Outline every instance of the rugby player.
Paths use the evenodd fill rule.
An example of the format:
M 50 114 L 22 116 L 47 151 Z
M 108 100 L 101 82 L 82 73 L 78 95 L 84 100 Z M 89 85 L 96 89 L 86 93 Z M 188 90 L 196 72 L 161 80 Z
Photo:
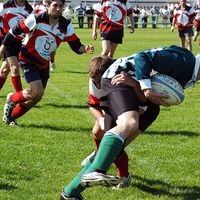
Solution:
M 28 83 L 28 87 L 22 91 L 12 94 L 8 94 L 6 103 L 4 107 L 4 114 L 3 118 L 6 123 L 12 125 L 17 125 L 16 120 L 15 120 L 23 115 L 42 99 L 42 97 L 49 78 L 49 60 L 51 59 L 51 55 L 58 47 L 62 42 L 67 42 L 73 51 L 78 54 L 87 53 L 93 53 L 94 47 L 90 45 L 85 46 L 81 43 L 79 38 L 75 33 L 72 24 L 66 19 L 62 15 L 63 8 L 65 0 L 48 0 L 47 3 L 47 11 L 41 13 L 37 15 L 32 14 L 26 19 L 21 21 L 18 25 L 11 29 L 5 37 L 3 43 L 0 48 L 0 56 L 2 57 L 3 53 L 11 46 L 13 41 L 16 41 L 16 37 L 22 34 L 26 34 L 19 56 L 20 63 L 22 68 L 25 79 Z

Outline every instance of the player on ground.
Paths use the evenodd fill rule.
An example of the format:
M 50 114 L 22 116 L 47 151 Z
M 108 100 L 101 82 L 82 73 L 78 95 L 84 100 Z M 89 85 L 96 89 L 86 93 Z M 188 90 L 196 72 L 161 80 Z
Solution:
M 0 48 L 0 55 L 2 56 L 4 52 L 8 47 L 12 45 L 12 41 L 15 41 L 17 36 L 22 33 L 26 34 L 26 38 L 24 39 L 23 44 L 19 57 L 24 76 L 28 84 L 28 87 L 22 91 L 7 96 L 7 101 L 4 107 L 4 121 L 8 124 L 12 124 L 17 125 L 15 120 L 25 114 L 27 111 L 41 100 L 49 77 L 49 60 L 51 59 L 51 55 L 58 47 L 62 42 L 68 42 L 72 50 L 78 54 L 87 53 L 93 53 L 94 47 L 91 45 L 84 46 L 80 41 L 80 40 L 74 31 L 72 24 L 62 16 L 62 13 L 64 4 L 64 0 L 50 0 L 48 2 L 47 11 L 36 15 L 31 14 L 29 17 L 22 21 L 15 27 L 9 31 L 4 40 Z
M 129 1 L 121 1 L 117 0 L 113 1 L 107 0 L 103 0 L 96 9 L 95 13 L 96 12 L 94 20 L 92 37 L 93 37 L 95 41 L 97 38 L 97 28 L 99 24 L 100 20 L 101 21 L 100 25 L 100 29 L 102 42 L 102 50 L 101 55 L 107 55 L 112 58 L 116 49 L 118 45 L 118 44 L 122 44 L 122 41 L 124 33 L 124 20 L 126 16 L 128 16 L 130 20 L 131 24 L 131 33 L 135 32 L 134 31 L 134 25 L 133 10 L 131 6 L 128 2 Z
M 101 80 L 101 105 L 105 112 L 105 128 L 106 132 L 103 137 L 96 155 L 92 163 L 88 161 L 82 170 L 67 187 L 65 187 L 61 195 L 62 200 L 73 198 L 76 200 L 83 199 L 82 195 L 80 194 L 87 186 L 104 185 L 113 185 L 119 182 L 119 178 L 105 174 L 105 173 L 126 144 L 124 141 L 134 139 L 140 133 L 138 129 L 142 123 L 146 122 L 143 120 L 139 120 L 139 106 L 143 101 L 143 104 L 149 104 L 149 101 L 159 105 L 169 106 L 161 100 L 168 97 L 165 95 L 154 92 L 151 87 L 150 75 L 153 70 L 157 72 L 171 76 L 175 79 L 185 88 L 186 88 L 195 84 L 197 80 L 200 80 L 200 55 L 195 56 L 187 49 L 176 46 L 167 47 L 147 50 L 127 57 L 118 59 L 105 71 Z M 97 65 L 102 66 L 106 65 L 105 59 L 100 56 L 93 59 L 93 68 L 96 69 Z M 133 78 L 127 82 L 124 78 L 128 75 Z M 99 86 L 100 82 L 98 79 L 94 82 Z M 141 90 L 138 90 L 137 82 L 140 84 Z M 140 98 L 142 94 L 146 98 Z M 82 185 L 81 187 L 79 181 L 81 181 Z
M 1 23 L 0 38 L 0 42 L 1 44 L 5 36 L 8 32 L 10 28 L 14 27 L 16 25 L 22 20 L 26 18 L 33 10 L 30 4 L 25 0 L 9 0 L 3 3 L 0 3 L 0 19 Z M 18 92 L 22 90 L 22 85 L 20 75 L 20 69 L 18 61 L 18 55 L 21 48 L 21 41 L 19 40 L 15 40 L 11 47 L 7 49 L 4 53 L 3 58 L 3 62 L 0 71 L 0 89 L 2 88 L 5 82 L 10 71 L 11 71 L 11 81 L 14 88 L 16 92 Z M 18 39 L 22 39 L 24 36 L 19 34 Z
M 192 42 L 193 30 L 192 28 L 193 22 L 195 15 L 195 10 L 191 7 L 186 4 L 186 0 L 179 0 L 180 5 L 179 6 L 179 7 L 174 10 L 174 16 L 171 28 L 172 33 L 174 29 L 176 24 L 178 25 L 178 35 L 180 39 L 180 43 L 181 47 L 185 47 L 185 42 L 189 43 L 188 44 L 188 48 L 191 52 L 192 50 Z

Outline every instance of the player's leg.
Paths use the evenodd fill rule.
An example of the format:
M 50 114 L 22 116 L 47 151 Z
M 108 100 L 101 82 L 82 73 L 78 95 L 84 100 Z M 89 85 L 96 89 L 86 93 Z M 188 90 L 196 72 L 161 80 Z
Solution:
M 101 126 L 100 126 L 98 121 L 96 120 L 92 130 L 94 143 L 95 145 L 95 150 L 82 161 L 81 166 L 84 166 L 87 161 L 96 154 L 96 153 L 98 149 L 102 138 L 104 134 L 104 130 L 101 129 Z
M 129 175 L 128 162 L 128 156 L 126 152 L 122 149 L 122 150 L 115 160 L 114 159 L 114 163 L 118 170 L 117 174 L 118 176 L 122 181 L 123 178 L 123 182 L 126 182 L 127 177 L 129 180 L 130 173 Z M 111 114 L 110 114 L 108 110 L 105 114 L 105 131 L 109 131 L 111 128 L 116 126 L 116 121 Z M 121 187 L 123 183 L 121 183 L 115 187 L 117 187 L 117 188 Z M 128 186 L 127 183 L 126 186 Z
M 110 45 L 110 41 L 105 39 L 103 39 L 102 42 L 102 50 L 101 55 L 109 55 L 111 47 Z
M 22 84 L 20 74 L 20 66 L 18 60 L 18 56 L 21 49 L 21 41 L 18 41 L 13 44 L 12 49 L 11 47 L 7 47 L 5 52 L 4 55 L 5 59 L 9 65 L 11 72 L 11 81 L 14 88 L 16 92 L 22 91 Z
M 10 124 L 10 119 L 15 119 L 23 115 L 42 99 L 49 75 L 49 71 L 47 70 L 42 72 L 38 71 L 37 67 L 36 66 L 32 66 L 28 64 L 23 64 L 22 67 L 24 74 L 24 76 L 28 84 L 27 88 L 19 92 L 17 92 L 8 96 L 7 101 L 4 107 L 4 121 L 8 124 Z M 18 105 L 17 106 L 17 107 L 14 106 Z
M 23 90 L 19 92 L 13 93 L 14 94 L 10 93 L 7 97 L 7 100 L 5 105 L 4 106 L 4 112 L 3 121 L 8 124 L 9 124 L 17 118 L 21 116 L 27 112 L 32 107 L 38 102 L 40 101 L 43 95 L 44 91 L 43 86 L 41 80 L 37 80 L 29 83 L 29 88 Z M 19 104 L 17 107 L 15 106 L 18 104 Z
M 188 45 L 188 51 L 189 49 L 192 53 L 192 37 L 191 36 L 187 36 L 186 38 L 185 36 L 185 39 Z
M 110 42 L 110 51 L 108 55 L 109 57 L 113 58 L 113 56 L 118 45 L 118 43 Z
M 6 81 L 8 75 L 10 71 L 9 65 L 8 65 L 6 61 L 3 61 L 2 66 L 1 64 L 0 75 L 0 89 L 3 87 Z
M 113 116 L 115 115 L 118 122 L 116 126 L 105 133 L 103 138 L 100 144 L 99 149 L 91 166 L 87 172 L 88 174 L 83 175 L 82 179 L 82 183 L 87 186 L 88 184 L 92 186 L 93 185 L 104 184 L 113 184 L 117 183 L 117 179 L 112 178 L 110 179 L 106 177 L 104 178 L 102 174 L 91 173 L 94 172 L 106 172 L 109 167 L 119 154 L 124 144 L 125 139 L 133 132 L 138 129 L 138 122 L 139 118 L 138 111 L 138 104 L 136 96 L 133 92 L 125 91 L 117 91 L 109 94 L 108 97 L 109 101 L 113 103 L 109 105 Z
M 185 37 L 181 37 L 180 40 L 180 46 L 184 48 L 185 48 Z
M 180 46 L 184 48 L 185 48 L 185 38 L 184 31 L 180 31 L 179 29 L 178 34 L 180 41 Z
M 26 74 L 25 77 L 27 81 L 29 84 L 29 88 L 32 92 L 33 91 L 32 97 L 28 99 L 23 103 L 18 104 L 14 109 L 12 113 L 12 117 L 15 119 L 19 118 L 20 117 L 30 110 L 31 108 L 41 100 L 48 81 L 49 75 L 49 71 L 47 70 L 43 70 L 45 71 L 40 71 L 39 74 L 36 72 L 31 75 Z M 31 81 L 31 80 L 35 80 L 36 81 Z M 30 81 L 32 82 L 29 82 Z

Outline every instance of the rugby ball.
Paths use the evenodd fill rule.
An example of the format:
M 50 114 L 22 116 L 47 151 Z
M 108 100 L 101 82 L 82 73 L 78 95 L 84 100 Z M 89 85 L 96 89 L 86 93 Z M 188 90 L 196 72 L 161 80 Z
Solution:
M 161 93 L 167 94 L 170 97 L 166 99 L 164 99 L 162 100 L 172 106 L 180 104 L 184 99 L 185 95 L 184 96 L 184 91 L 181 85 L 173 78 L 169 76 L 164 74 L 158 74 L 160 73 L 153 75 L 151 78 L 152 89 L 156 92 Z

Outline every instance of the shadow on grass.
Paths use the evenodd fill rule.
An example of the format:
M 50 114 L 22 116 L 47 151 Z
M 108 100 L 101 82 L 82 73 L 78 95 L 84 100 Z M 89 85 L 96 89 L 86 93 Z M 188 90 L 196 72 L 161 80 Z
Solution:
M 68 70 L 63 72 L 74 74 L 88 74 L 88 72 L 84 72 L 76 71 L 70 71 Z
M 4 183 L 0 183 L 0 190 L 5 190 L 9 191 L 10 190 L 14 190 L 19 189 L 17 187 L 10 184 Z
M 190 131 L 175 131 L 171 130 L 173 131 L 146 131 L 142 134 L 157 135 L 170 135 L 168 136 L 173 135 L 177 135 L 184 136 L 195 137 L 200 136 L 200 133 L 198 133 Z
M 81 109 L 88 109 L 88 106 L 86 105 L 82 106 L 84 105 L 68 105 L 64 104 L 56 105 L 58 104 L 53 104 L 49 103 L 51 104 L 45 104 L 45 106 L 49 106 L 57 108 L 66 108 Z
M 48 103 L 41 106 L 42 105 L 35 105 L 34 108 L 39 109 L 37 108 L 42 108 L 46 106 L 54 107 L 55 108 L 59 108 L 64 109 L 62 108 L 71 109 L 69 108 L 76 109 L 88 109 L 88 106 L 86 105 L 82 106 L 84 105 L 74 105 L 60 104 L 61 105 L 50 103 Z
M 180 197 L 185 200 L 195 200 L 199 199 L 200 195 L 200 187 L 194 186 L 195 187 L 181 186 L 175 186 L 167 183 L 163 181 L 157 180 L 152 180 L 145 178 L 144 178 L 137 176 L 133 176 L 133 180 L 134 179 L 139 183 L 132 183 L 131 186 L 134 187 L 138 188 L 138 189 L 151 194 L 154 195 L 160 196 L 162 195 L 166 196 L 173 197 L 173 199 Z
M 53 130 L 51 131 L 67 132 L 73 131 L 80 132 L 91 132 L 91 130 L 92 128 L 75 127 L 60 127 L 49 125 L 42 124 L 38 125 L 39 124 L 35 125 L 37 124 L 21 124 L 20 127 L 23 128 L 31 128 L 44 129 Z
M 5 95 L 1 96 L 0 95 L 0 99 L 1 99 L 5 102 L 6 101 L 6 97 L 8 96 L 3 96 Z

